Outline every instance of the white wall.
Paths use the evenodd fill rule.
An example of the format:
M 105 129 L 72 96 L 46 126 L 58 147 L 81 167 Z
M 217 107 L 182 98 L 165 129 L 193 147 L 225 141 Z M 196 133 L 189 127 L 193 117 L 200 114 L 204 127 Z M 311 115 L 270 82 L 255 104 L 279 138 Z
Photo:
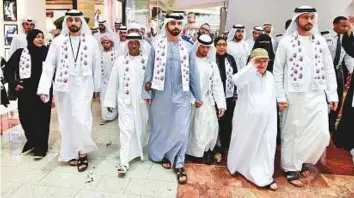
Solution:
M 345 15 L 345 10 L 350 1 L 351 0 L 246 0 L 248 1 L 240 0 L 229 0 L 228 12 L 227 16 L 226 25 L 226 29 L 230 29 L 234 23 L 235 24 L 240 23 L 245 25 L 248 31 L 254 26 L 257 25 L 263 25 L 264 22 L 268 22 L 273 24 L 275 28 L 273 34 L 279 34 L 284 32 L 285 24 L 286 20 L 291 19 L 293 12 L 295 8 L 304 5 L 308 5 L 316 8 L 318 12 L 319 16 L 319 25 L 320 31 L 331 29 L 333 20 L 336 16 Z

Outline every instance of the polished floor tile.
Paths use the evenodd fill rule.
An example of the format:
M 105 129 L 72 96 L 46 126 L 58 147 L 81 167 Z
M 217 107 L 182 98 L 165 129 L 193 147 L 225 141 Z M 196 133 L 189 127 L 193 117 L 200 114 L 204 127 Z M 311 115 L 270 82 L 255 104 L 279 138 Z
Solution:
M 136 159 L 130 163 L 130 169 L 124 177 L 118 177 L 117 168 L 119 161 L 119 152 L 120 146 L 118 125 L 117 121 L 107 123 L 101 127 L 99 113 L 99 104 L 93 103 L 94 113 L 92 136 L 97 145 L 98 149 L 89 155 L 89 167 L 87 171 L 79 173 L 76 167 L 72 167 L 65 163 L 57 161 L 60 149 L 60 135 L 57 122 L 57 116 L 54 109 L 52 114 L 51 131 L 49 142 L 49 151 L 46 157 L 41 160 L 36 161 L 29 155 L 22 155 L 21 153 L 25 140 L 21 126 L 17 126 L 7 130 L 1 138 L 1 197 L 20 198 L 54 198 L 58 197 L 71 198 L 171 198 L 177 197 L 182 198 L 313 198 L 321 198 L 354 197 L 354 166 L 348 153 L 342 150 L 330 147 L 328 151 L 326 167 L 318 166 L 319 173 L 302 180 L 306 185 L 302 188 L 293 187 L 284 177 L 281 171 L 277 170 L 274 174 L 280 189 L 276 192 L 258 188 L 241 176 L 231 176 L 225 166 L 225 162 L 209 166 L 201 164 L 187 163 L 186 168 L 189 178 L 187 185 L 177 185 L 176 176 L 173 170 L 166 170 L 159 164 L 151 162 L 148 158 L 147 148 L 144 148 L 144 160 Z M 279 167 L 279 160 L 277 160 L 275 165 Z

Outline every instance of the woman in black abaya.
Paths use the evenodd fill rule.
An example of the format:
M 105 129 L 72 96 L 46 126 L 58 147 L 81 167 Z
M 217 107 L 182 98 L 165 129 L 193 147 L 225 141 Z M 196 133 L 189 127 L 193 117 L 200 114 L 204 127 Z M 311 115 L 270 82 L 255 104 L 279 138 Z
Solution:
M 18 107 L 20 122 L 24 130 L 27 141 L 22 152 L 24 154 L 33 153 L 35 159 L 40 159 L 44 157 L 48 150 L 48 140 L 50 123 L 51 105 L 51 101 L 47 103 L 43 103 L 37 94 L 37 90 L 42 71 L 43 63 L 47 55 L 48 49 L 44 44 L 44 34 L 39 30 L 35 29 L 27 34 L 27 38 L 28 46 L 25 48 L 16 50 L 8 62 L 8 65 L 6 74 L 9 82 L 15 89 L 18 99 Z
M 224 116 L 219 119 L 219 141 L 216 150 L 215 148 L 216 153 L 215 157 L 217 161 L 221 161 L 222 153 L 224 153 L 228 150 L 231 140 L 232 126 L 233 112 L 235 107 L 237 96 L 236 87 L 231 84 L 231 80 L 233 75 L 237 72 L 237 68 L 236 63 L 234 59 L 231 55 L 227 53 L 227 42 L 225 38 L 221 37 L 216 37 L 214 44 L 216 48 L 216 62 L 218 66 L 225 93 L 227 105 L 227 109 Z

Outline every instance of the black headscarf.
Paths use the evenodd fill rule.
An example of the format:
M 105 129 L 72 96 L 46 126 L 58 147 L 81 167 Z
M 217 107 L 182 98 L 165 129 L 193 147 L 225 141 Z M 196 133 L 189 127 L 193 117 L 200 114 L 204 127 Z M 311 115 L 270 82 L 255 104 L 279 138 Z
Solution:
M 237 73 L 237 66 L 235 61 L 233 57 L 230 55 L 226 53 L 223 55 L 219 55 L 217 52 L 216 54 L 216 62 L 218 66 L 220 72 L 220 76 L 224 86 L 224 90 L 225 92 L 226 83 L 226 79 L 227 79 L 226 75 L 225 66 L 225 59 L 227 59 L 230 64 L 230 65 L 233 69 L 233 74 Z M 215 37 L 214 43 L 215 47 L 220 40 L 224 40 L 226 42 L 228 41 L 224 38 L 220 36 L 216 38 Z
M 26 38 L 27 40 L 27 47 L 31 56 L 32 63 L 32 67 L 34 65 L 41 65 L 44 60 L 45 60 L 47 53 L 47 47 L 43 45 L 42 47 L 38 47 L 34 45 L 34 40 L 38 35 L 39 34 L 43 34 L 44 36 L 43 32 L 37 29 L 34 29 L 28 33 Z
M 267 50 L 269 57 L 269 63 L 267 69 L 267 70 L 272 72 L 273 71 L 273 67 L 275 56 L 275 52 L 274 54 L 273 48 L 272 41 L 270 36 L 266 34 L 263 34 L 259 36 L 255 42 L 255 43 L 253 47 L 252 52 L 254 49 L 261 48 Z

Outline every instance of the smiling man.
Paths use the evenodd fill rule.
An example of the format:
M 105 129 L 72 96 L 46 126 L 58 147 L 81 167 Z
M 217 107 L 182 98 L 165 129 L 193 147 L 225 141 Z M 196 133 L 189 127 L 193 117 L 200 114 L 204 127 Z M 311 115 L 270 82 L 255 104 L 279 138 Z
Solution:
M 303 185 L 299 179 L 300 172 L 304 177 L 309 176 L 309 164 L 316 164 L 329 144 L 330 139 L 328 121 L 328 113 L 329 109 L 327 101 L 330 103 L 330 110 L 336 110 L 338 99 L 336 78 L 332 58 L 326 41 L 320 34 L 318 30 L 317 17 L 316 9 L 308 6 L 303 6 L 296 9 L 291 23 L 279 45 L 275 58 L 274 69 L 274 74 L 277 93 L 277 99 L 280 110 L 284 111 L 282 122 L 281 145 L 281 166 L 289 182 L 297 187 Z
M 101 66 L 100 62 L 101 58 L 98 44 L 95 39 L 91 34 L 91 30 L 85 21 L 82 12 L 75 10 L 71 10 L 66 13 L 62 30 L 61 35 L 55 38 L 51 45 L 46 59 L 43 66 L 43 70 L 37 92 L 45 103 L 49 101 L 49 93 L 54 73 L 56 73 L 53 86 L 54 90 L 54 95 L 58 117 L 59 127 L 61 135 L 61 146 L 60 150 L 59 161 L 67 161 L 71 166 L 76 166 L 79 172 L 85 171 L 88 167 L 87 153 L 97 149 L 91 135 L 92 121 L 91 103 L 93 94 L 97 99 L 99 96 L 101 81 Z
M 237 104 L 234 111 L 233 127 L 231 141 L 228 155 L 227 164 L 229 170 L 231 174 L 238 172 L 251 182 L 260 187 L 267 187 L 273 190 L 277 190 L 277 186 L 273 178 L 276 143 L 277 127 L 277 110 L 274 104 L 276 99 L 275 92 L 274 79 L 272 73 L 267 70 L 269 58 L 268 53 L 265 49 L 258 48 L 252 51 L 250 63 L 244 68 L 232 77 L 232 82 L 236 85 L 239 92 Z
M 190 121 L 191 105 L 191 96 L 193 95 L 196 100 L 195 105 L 199 108 L 202 104 L 202 97 L 199 78 L 199 74 L 195 64 L 195 55 L 192 48 L 187 41 L 181 39 L 182 24 L 183 16 L 176 14 L 171 14 L 166 16 L 164 26 L 165 36 L 155 42 L 154 46 L 151 50 L 144 79 L 145 86 L 142 96 L 147 102 L 151 104 L 151 118 L 152 130 L 149 142 L 149 155 L 152 161 L 161 162 L 164 168 L 171 169 L 174 165 L 177 175 L 177 179 L 180 184 L 185 184 L 187 181 L 187 176 L 183 168 L 188 141 Z

